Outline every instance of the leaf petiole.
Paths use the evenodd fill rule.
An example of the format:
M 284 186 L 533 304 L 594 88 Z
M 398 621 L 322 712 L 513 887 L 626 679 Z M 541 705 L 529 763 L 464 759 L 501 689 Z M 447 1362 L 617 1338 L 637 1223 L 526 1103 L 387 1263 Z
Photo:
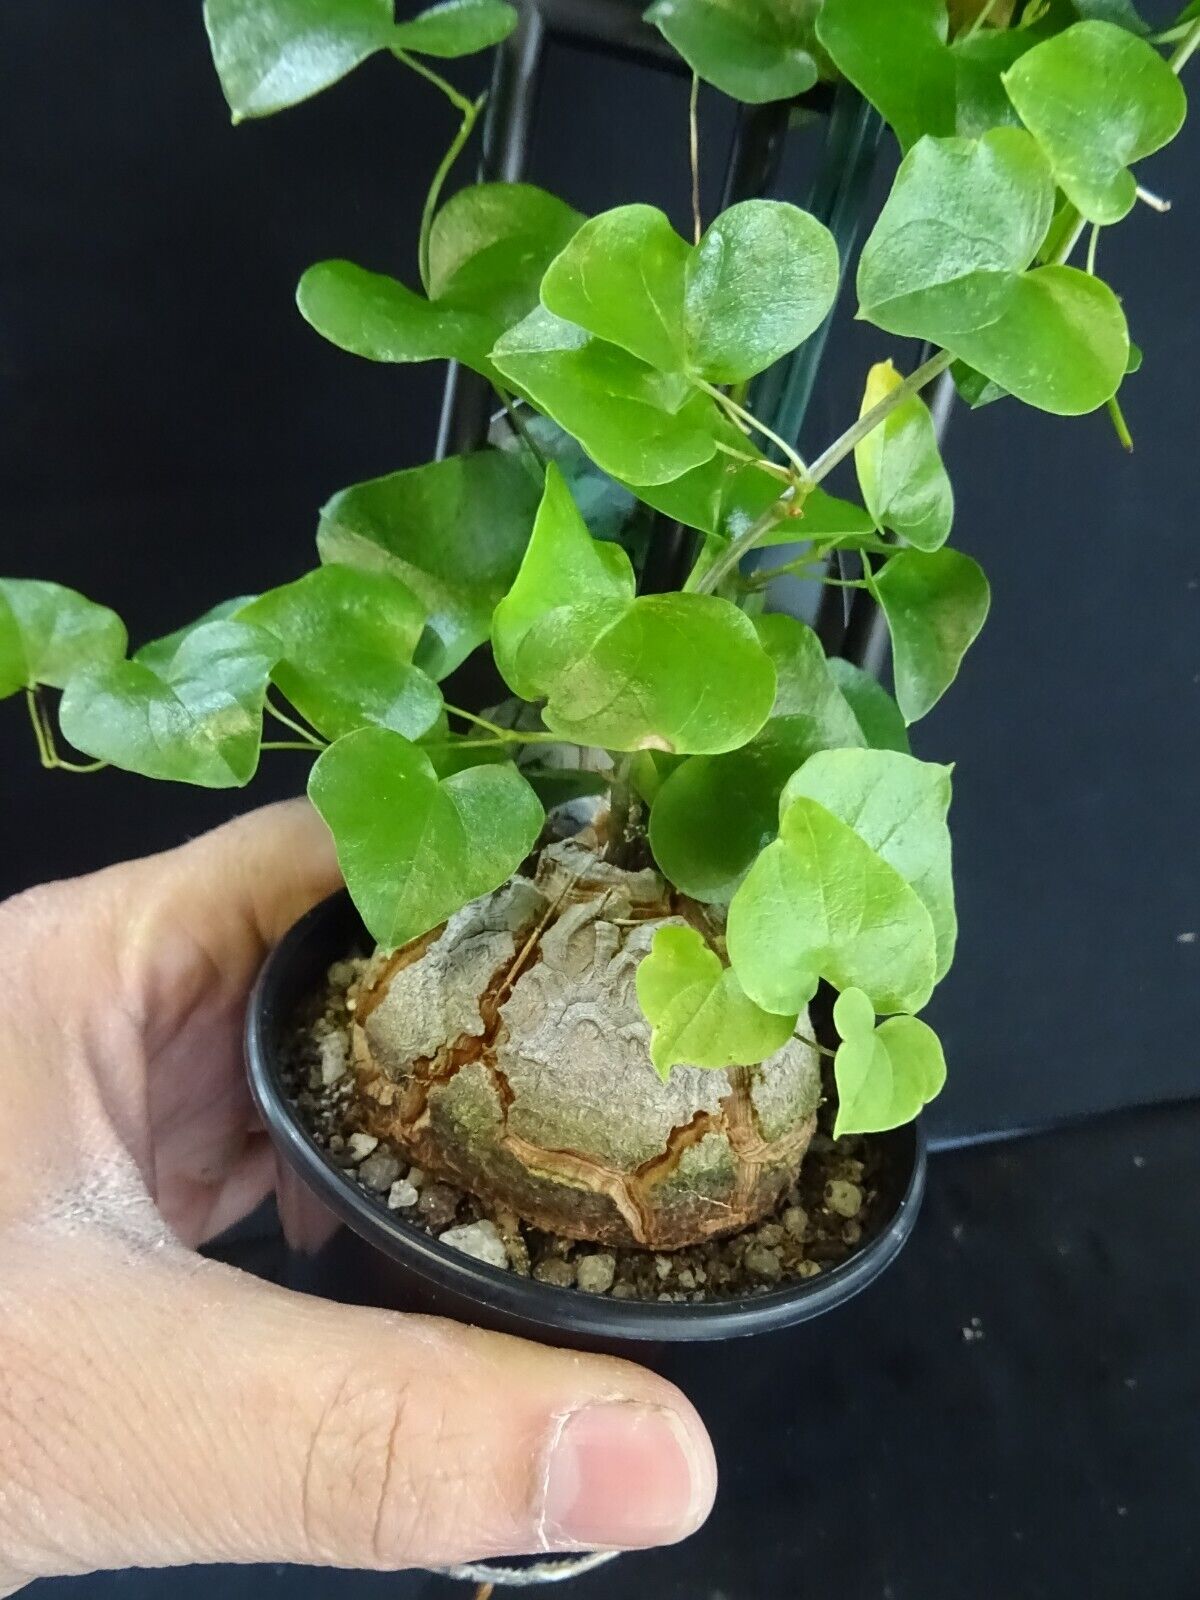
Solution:
M 797 1031 L 793 1036 L 801 1043 L 816 1051 L 822 1056 L 832 1059 L 837 1055 L 836 1050 L 831 1049 Z
M 486 91 L 473 101 L 466 98 L 446 80 L 418 59 L 402 49 L 395 49 L 394 53 L 397 59 L 438 88 L 461 114 L 461 125 L 434 173 L 422 212 L 418 245 L 418 262 L 422 285 L 428 295 L 430 280 L 429 248 L 432 225 L 444 184 L 460 153 L 468 141 L 487 99 Z
M 695 379 L 697 386 L 708 395 L 739 425 L 746 429 L 756 431 L 778 447 L 791 464 L 794 473 L 801 478 L 806 477 L 807 469 L 803 460 L 788 442 L 720 388 L 704 380 Z
M 323 740 L 310 729 L 297 722 L 279 708 L 267 697 L 264 703 L 264 709 L 279 722 L 302 738 L 307 746 L 319 750 L 327 747 L 327 741 Z M 264 745 L 263 748 L 276 748 L 274 745 Z
M 752 465 L 788 484 L 794 483 L 794 474 L 780 464 L 768 461 L 763 458 L 729 445 L 723 441 L 714 440 L 718 452 L 745 464 Z
M 778 577 L 793 576 L 815 580 L 829 586 L 848 588 L 865 588 L 868 584 L 862 579 L 845 579 L 832 577 L 817 571 L 826 557 L 799 558 L 795 561 L 753 573 L 746 581 L 746 587 L 752 590 L 758 590 L 766 587 Z
M 47 742 L 46 731 L 42 721 L 39 703 L 34 689 L 28 686 L 24 691 L 26 704 L 38 750 L 39 760 L 42 767 L 48 769 L 54 765 Z
M 38 747 L 40 765 L 47 770 L 59 770 L 81 774 L 91 773 L 105 768 L 110 763 L 100 760 L 80 763 L 58 756 L 49 716 L 35 687 L 27 687 L 25 691 L 26 702 Z
M 1200 45 L 1200 18 L 1196 18 L 1171 55 L 1168 59 L 1168 65 L 1177 77 Z
M 495 391 L 503 406 L 510 425 L 524 447 L 544 474 L 549 464 L 547 457 L 538 444 L 523 419 L 511 393 L 500 385 L 494 384 Z
M 1089 275 L 1094 276 L 1096 267 L 1098 244 L 1101 231 L 1101 224 L 1093 224 L 1090 236 L 1086 260 L 1086 270 Z
M 446 703 L 445 708 L 448 713 L 481 728 L 493 737 L 487 742 L 493 744 L 504 743 L 518 744 L 541 743 L 563 744 L 572 742 L 550 732 L 523 732 L 505 728 L 465 709 Z M 459 741 L 454 741 L 455 745 L 459 747 Z
M 1134 443 L 1131 432 L 1120 405 L 1118 397 L 1114 395 L 1107 403 L 1107 409 L 1119 441 L 1122 447 L 1128 452 L 1132 452 L 1134 448 Z

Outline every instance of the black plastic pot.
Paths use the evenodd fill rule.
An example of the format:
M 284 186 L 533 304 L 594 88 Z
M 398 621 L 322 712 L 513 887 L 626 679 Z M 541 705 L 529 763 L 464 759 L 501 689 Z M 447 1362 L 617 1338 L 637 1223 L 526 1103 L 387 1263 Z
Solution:
M 280 1074 L 281 1044 L 299 1005 L 319 987 L 330 964 L 370 945 L 349 896 L 344 891 L 321 903 L 295 925 L 268 959 L 250 1000 L 245 1049 L 252 1093 L 277 1152 L 279 1212 L 290 1251 L 290 1286 L 347 1302 L 432 1312 L 476 1325 L 557 1344 L 608 1351 L 644 1349 L 646 1344 L 723 1339 L 779 1329 L 817 1317 L 847 1302 L 890 1266 L 913 1229 L 923 1192 L 926 1161 L 924 1135 L 915 1124 L 886 1135 L 887 1220 L 853 1258 L 819 1276 L 749 1298 L 693 1304 L 620 1301 L 543 1284 L 476 1261 L 403 1222 L 336 1168 L 311 1140 L 284 1091 Z

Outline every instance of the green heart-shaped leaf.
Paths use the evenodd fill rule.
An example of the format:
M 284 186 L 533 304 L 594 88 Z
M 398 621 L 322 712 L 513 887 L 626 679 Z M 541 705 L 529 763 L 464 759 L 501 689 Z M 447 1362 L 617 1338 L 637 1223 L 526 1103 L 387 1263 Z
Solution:
M 984 30 L 956 39 L 949 48 L 954 65 L 956 84 L 956 133 L 968 137 L 979 137 L 994 127 L 1017 124 L 1019 119 L 1004 87 L 1003 75 L 1024 53 L 1037 44 L 1039 36 L 1031 29 Z
M 27 579 L 0 579 L 0 699 L 40 683 L 61 689 L 76 672 L 122 658 L 128 642 L 124 625 L 114 611 L 90 601 L 72 589 L 47 581 Z
M 881 26 L 877 0 L 827 0 L 817 26 L 821 41 L 843 74 L 862 92 L 892 127 L 903 150 L 908 150 L 923 136 L 977 135 L 1017 120 L 1002 81 L 1002 74 L 1039 40 L 1032 28 L 971 28 L 972 18 L 959 7 L 952 7 L 960 35 L 948 41 L 946 0 L 895 0 L 888 8 L 886 26 Z
M 828 674 L 823 648 L 813 630 L 790 616 L 768 615 L 756 620 L 760 640 L 777 670 L 777 692 L 770 720 L 749 744 L 723 755 L 690 757 L 665 780 L 652 806 L 649 835 L 656 862 L 671 882 L 693 898 L 706 903 L 727 903 L 754 859 L 778 832 L 779 798 L 789 777 L 817 750 L 863 743 L 858 723 Z
M 833 305 L 839 282 L 838 249 L 828 229 L 808 213 L 787 203 L 754 198 L 732 206 L 715 219 L 689 257 L 684 312 L 688 368 L 713 384 L 737 383 L 753 377 L 799 346 L 822 324 Z
M 516 665 L 523 681 L 548 697 L 543 716 L 547 728 L 568 740 L 615 750 L 655 749 L 677 753 L 715 753 L 736 748 L 757 734 L 770 712 L 776 688 L 775 671 L 748 618 L 732 603 L 711 595 L 668 593 L 558 607 L 528 632 Z
M 427 614 L 427 629 L 415 662 L 434 678 L 443 678 L 488 638 L 493 610 L 515 579 L 536 516 L 540 491 L 538 483 L 514 455 L 488 450 L 402 471 L 356 485 L 335 495 L 322 510 L 317 543 L 323 561 L 394 573 L 416 594 Z
M 539 285 L 546 269 L 580 227 L 584 217 L 555 196 L 532 185 L 517 183 L 486 183 L 468 187 L 451 198 L 434 217 L 429 240 L 429 298 L 440 306 L 481 314 L 507 328 L 525 316 L 538 304 Z
M 952 345 L 957 354 L 1008 392 L 1046 411 L 1063 415 L 1080 415 L 1111 399 L 1127 369 L 1129 342 L 1128 329 L 1120 304 L 1107 284 L 1079 269 L 1051 264 L 1025 274 L 1016 283 L 1009 304 L 991 325 L 955 335 Z
M 886 20 L 881 16 L 878 0 L 826 0 L 817 21 L 817 36 L 839 69 L 881 113 L 906 151 L 924 134 L 951 135 L 956 131 L 956 76 L 954 58 L 947 46 L 948 23 L 945 0 L 888 0 Z
M 941 1045 L 934 1031 L 916 1017 L 894 1016 L 876 1028 L 874 1006 L 861 990 L 847 989 L 834 1004 L 834 1022 L 843 1041 L 836 1054 L 834 1067 L 839 1103 L 834 1135 L 882 1132 L 911 1121 L 943 1088 L 947 1069 Z
M 1081 22 L 1027 52 L 1006 73 L 1003 81 L 1014 106 L 1050 161 L 1057 182 L 1080 213 L 1095 223 L 1112 224 L 1122 219 L 1135 205 L 1137 185 L 1128 167 L 1171 142 L 1182 125 L 1187 109 L 1186 95 L 1175 73 L 1148 42 L 1107 21 Z
M 717 413 L 714 403 L 680 375 L 664 374 L 621 349 L 540 308 L 502 336 L 491 354 L 496 368 L 581 443 L 600 467 L 627 482 L 642 484 L 664 483 L 709 460 L 715 453 L 714 435 Z
M 532 463 L 527 440 L 531 440 L 545 460 L 557 466 L 586 525 L 594 537 L 610 542 L 619 540 L 629 532 L 637 511 L 636 499 L 631 489 L 598 467 L 574 438 L 552 419 L 536 412 L 524 402 L 517 402 L 515 409 L 520 417 L 523 435 L 505 423 L 493 428 L 494 441 L 498 448 L 510 452 L 541 479 Z
M 811 722 L 807 717 L 775 718 L 745 747 L 723 755 L 690 757 L 666 778 L 652 806 L 649 833 L 651 847 L 660 870 L 679 890 L 702 903 L 727 904 L 756 857 L 777 834 L 780 793 L 791 774 L 814 752 Z
M 395 47 L 415 53 L 450 59 L 472 54 L 489 48 L 505 40 L 518 24 L 519 16 L 513 7 L 502 0 L 442 0 L 408 21 L 397 24 L 392 31 L 390 42 Z
M 891 194 L 862 253 L 857 281 L 862 314 L 885 330 L 938 343 L 1026 402 L 1060 414 L 1079 414 L 1105 403 L 1118 388 L 1127 361 L 1128 335 L 1120 305 L 1105 284 L 1075 269 L 1052 265 L 1028 271 L 1053 216 L 1054 183 L 1048 165 L 1031 136 L 1020 128 L 996 128 L 978 140 L 923 138 L 903 160 Z
M 871 748 L 912 753 L 904 719 L 895 701 L 873 675 L 854 664 L 841 658 L 832 658 L 826 663 L 830 676 L 846 700 L 860 727 L 866 744 Z
M 685 371 L 713 384 L 748 380 L 803 342 L 823 322 L 837 293 L 839 270 L 836 246 L 827 228 L 790 203 L 750 199 L 721 213 L 695 248 L 685 243 L 661 211 L 646 205 L 623 206 L 586 222 L 549 268 L 540 289 L 546 309 L 667 373 Z
M 956 678 L 964 654 L 981 631 L 990 607 L 990 588 L 979 564 L 957 551 L 944 549 L 935 552 L 903 551 L 892 557 L 873 580 L 873 590 L 886 618 L 892 641 L 896 698 L 906 723 L 910 725 L 928 712 Z
M 863 741 L 857 722 L 829 675 L 829 664 L 814 629 L 787 614 L 775 613 L 756 618 L 755 625 L 760 641 L 776 669 L 777 691 L 771 719 L 804 718 L 810 723 L 812 749 L 860 745 Z
M 697 930 L 689 926 L 669 924 L 657 929 L 650 953 L 638 965 L 636 984 L 641 1009 L 653 1028 L 650 1050 L 652 1064 L 664 1082 L 675 1064 L 712 1069 L 752 1065 L 765 1060 L 787 1045 L 798 1019 L 764 1011 L 747 998 L 733 970 L 726 967 Z
M 333 84 L 392 39 L 395 0 L 205 0 L 204 16 L 215 65 L 234 120 L 268 115 L 304 100 Z
M 890 529 L 906 542 L 922 550 L 938 549 L 947 540 L 953 521 L 954 499 L 950 481 L 942 462 L 932 418 L 921 396 L 912 393 L 892 410 L 855 448 L 855 466 L 865 502 L 877 525 Z M 864 415 L 901 385 L 901 377 L 890 360 L 871 367 L 861 407 Z
M 637 585 L 629 558 L 620 546 L 593 539 L 573 500 L 560 471 L 552 462 L 547 468 L 544 494 L 531 538 L 513 586 L 495 609 L 492 621 L 492 643 L 497 666 L 513 692 L 526 699 L 538 698 L 538 684 L 524 678 L 519 665 L 519 649 L 532 627 L 549 612 L 560 606 L 591 600 L 632 600 Z
M 234 617 L 257 597 L 251 594 L 218 602 L 194 620 L 168 634 L 146 642 L 133 655 L 134 660 L 161 674 L 177 653 L 180 646 L 196 629 L 214 621 L 222 621 Z
M 731 900 L 727 930 L 729 956 L 747 994 L 764 1009 L 785 1014 L 798 1014 L 812 997 L 822 977 L 839 989 L 864 988 L 878 1012 L 916 1012 L 928 1001 L 936 976 L 935 934 L 928 912 L 911 886 L 846 824 L 816 802 L 800 797 L 784 813 L 779 838 L 762 852 Z
M 729 541 L 759 517 L 780 495 L 781 485 L 777 478 L 750 463 L 736 461 L 720 451 L 705 462 L 669 482 L 655 485 L 629 484 L 630 489 L 640 499 L 673 520 Z M 754 447 L 729 420 L 719 415 L 714 418 L 713 439 L 745 454 L 755 454 Z
M 487 356 L 503 324 L 493 317 L 429 301 L 389 276 L 374 273 L 347 261 L 324 261 L 311 267 L 302 275 L 297 292 L 297 303 L 302 315 L 317 332 L 340 349 L 376 362 L 407 363 L 454 358 L 486 376 L 493 372 Z
M 348 734 L 324 751 L 311 770 L 308 793 L 331 831 L 348 888 L 373 938 L 386 947 L 398 947 L 436 926 L 468 902 L 503 884 L 533 847 L 544 821 L 543 809 L 529 785 L 511 765 L 477 765 L 440 781 L 427 755 L 401 735 L 380 727 Z
M 812 20 L 817 8 L 810 0 L 693 0 L 658 0 L 644 13 L 698 75 L 735 99 L 754 104 L 791 98 L 814 86 L 819 66 L 814 58 Z
M 1135 34 L 1144 35 L 1151 31 L 1130 0 L 1071 0 L 1074 9 L 1081 19 L 1105 21 L 1126 29 Z M 1194 6 L 1189 6 L 1176 20 L 1180 22 L 1197 14 Z
M 933 924 L 937 950 L 936 979 L 940 981 L 952 962 L 957 930 L 951 863 L 951 841 L 946 821 L 951 797 L 951 769 L 890 751 L 855 749 L 831 749 L 815 753 L 789 778 L 780 800 L 781 815 L 799 798 L 814 800 L 849 826 L 909 883 L 922 901 Z
M 982 326 L 1002 311 L 1012 295 L 1014 282 L 1033 260 L 1053 216 L 1054 186 L 1048 165 L 1031 136 L 1021 129 L 1002 127 L 977 140 L 950 138 L 922 140 L 905 158 L 859 263 L 858 290 L 863 313 L 888 331 L 909 333 L 933 320 L 956 331 Z
M 259 757 L 263 705 L 269 675 L 279 653 L 275 640 L 261 630 L 238 620 L 208 622 L 187 634 L 169 661 L 157 671 L 139 661 L 121 661 L 85 671 L 71 678 L 61 701 L 60 720 L 64 735 L 76 748 L 95 758 L 149 777 L 186 782 L 209 788 L 241 787 L 254 775 Z
M 368 725 L 386 726 L 415 740 L 432 729 L 442 713 L 442 697 L 433 681 L 411 663 L 425 624 L 424 608 L 409 587 L 391 573 L 367 571 L 344 565 L 326 565 L 293 582 L 268 592 L 239 612 L 239 619 L 260 626 L 278 642 L 280 655 L 271 677 L 294 706 L 321 734 L 334 739 Z
M 634 203 L 605 212 L 584 224 L 548 269 L 540 286 L 543 305 L 552 313 L 621 348 L 663 372 L 677 372 L 685 367 L 684 314 L 685 280 L 692 251 L 660 209 Z
M 1007 391 L 962 361 L 954 360 L 950 369 L 957 391 L 963 400 L 973 409 L 978 409 L 1007 397 Z

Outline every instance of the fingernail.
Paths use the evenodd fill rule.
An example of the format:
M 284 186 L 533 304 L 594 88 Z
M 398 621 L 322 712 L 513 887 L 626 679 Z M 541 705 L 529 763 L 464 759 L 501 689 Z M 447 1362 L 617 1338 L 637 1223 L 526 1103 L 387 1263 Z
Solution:
M 714 1473 L 710 1454 L 702 1450 L 682 1420 L 666 1408 L 629 1402 L 593 1404 L 567 1415 L 551 1444 L 545 1478 L 542 1530 L 547 1548 L 637 1548 L 673 1542 L 693 1531 L 703 1519 L 711 1502 Z

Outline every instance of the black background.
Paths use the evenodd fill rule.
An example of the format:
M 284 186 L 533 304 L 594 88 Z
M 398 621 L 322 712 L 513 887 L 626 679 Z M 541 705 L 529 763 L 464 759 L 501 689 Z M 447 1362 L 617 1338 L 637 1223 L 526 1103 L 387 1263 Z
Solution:
M 298 273 L 315 259 L 341 255 L 414 279 L 414 240 L 426 180 L 451 131 L 450 113 L 392 62 L 373 61 L 334 91 L 270 122 L 232 128 L 209 64 L 197 0 L 5 0 L 0 10 L 0 568 L 60 579 L 117 608 L 137 641 L 313 563 L 315 513 L 329 493 L 351 482 L 427 458 L 433 448 L 441 373 L 360 363 L 322 344 L 291 304 Z M 946 450 L 959 501 L 956 542 L 983 562 L 994 587 L 994 615 L 943 705 L 917 731 L 918 754 L 955 761 L 961 956 L 934 1004 L 952 1082 L 929 1118 L 935 1133 L 959 1140 L 1105 1109 L 1195 1096 L 1200 1080 L 1200 861 L 1196 858 L 1200 618 L 1196 128 L 1142 170 L 1143 182 L 1177 200 L 1166 218 L 1143 209 L 1100 242 L 1102 262 L 1147 356 L 1124 393 L 1137 449 L 1124 455 L 1103 414 L 1074 422 L 1005 405 L 956 416 Z M 1167 1597 L 1194 1592 L 1190 1525 L 1171 1545 L 1170 1483 L 1195 1483 L 1195 1391 L 1168 1385 L 1138 1409 L 1123 1386 L 1146 1329 L 1131 1305 L 1157 1292 L 1155 1358 L 1192 1338 L 1195 1292 L 1161 1285 L 1187 1245 L 1195 1268 L 1194 1113 L 1102 1126 L 935 1169 L 930 1223 L 895 1281 L 842 1315 L 833 1340 L 779 1345 L 776 1362 L 757 1363 L 755 1395 L 737 1438 L 753 1437 L 783 1390 L 834 1431 L 829 1461 L 795 1461 L 796 1436 L 772 1437 L 772 1483 L 763 1499 L 746 1476 L 756 1469 L 732 1434 L 722 1440 L 738 1512 L 705 1533 L 705 1585 L 664 1556 L 632 1568 L 662 1592 L 709 1600 L 807 1593 L 794 1568 L 817 1545 L 813 1591 L 852 1597 L 961 1594 L 986 1554 L 999 1593 L 1133 1593 L 1150 1571 Z M 74 872 L 169 843 L 303 781 L 301 757 L 279 753 L 247 794 L 179 790 L 110 772 L 88 778 L 41 774 L 19 701 L 0 706 L 0 890 Z M 636 198 L 686 213 L 686 84 L 644 68 L 550 51 L 529 174 L 587 211 Z M 810 444 L 832 437 L 853 413 L 865 363 L 887 343 L 860 326 L 836 339 L 810 424 Z M 706 191 L 719 184 L 729 109 L 704 98 Z M 1012 1315 L 1014 1345 L 961 1345 L 968 1314 Z M 1160 1188 L 1132 1191 L 1131 1139 L 1161 1145 Z M 1059 1575 L 1021 1551 L 1062 1511 Z M 971 1533 L 932 1563 L 928 1534 L 948 1509 Z M 1072 1409 L 1048 1458 L 1029 1411 Z M 713 1353 L 690 1358 L 695 1385 L 718 1387 Z M 979 1213 L 976 1252 L 956 1248 L 953 1227 Z M 938 1474 L 918 1433 L 959 1470 Z M 792 192 L 803 182 L 802 150 L 788 164 Z M 468 62 L 452 74 L 464 87 L 479 79 Z M 617 1594 L 600 1576 L 579 1593 Z
M 316 509 L 338 487 L 430 456 L 441 373 L 360 363 L 322 343 L 293 309 L 294 282 L 311 261 L 337 254 L 411 277 L 422 189 L 453 124 L 437 93 L 381 58 L 314 102 L 268 121 L 231 128 L 208 57 L 197 5 L 141 0 L 6 0 L 0 15 L 0 195 L 4 213 L 0 289 L 0 474 L 5 490 L 0 552 L 9 573 L 52 576 L 118 608 L 136 641 L 167 629 L 223 597 L 271 586 L 311 565 Z M 948 1135 L 1025 1125 L 1092 1108 L 1196 1092 L 1200 1003 L 1200 920 L 1195 819 L 1200 651 L 1195 274 L 1200 235 L 1192 130 L 1173 148 L 1144 168 L 1146 182 L 1180 201 L 1165 219 L 1144 209 L 1101 241 L 1102 262 L 1121 292 L 1147 362 L 1125 391 L 1137 452 L 1124 456 L 1103 414 L 1065 422 L 1007 404 L 955 418 L 947 450 L 959 503 L 956 541 L 983 562 L 994 587 L 993 617 L 952 692 L 917 731 L 918 753 L 958 762 L 955 819 L 963 953 L 934 1005 L 951 1064 L 951 1083 L 930 1120 Z M 40 774 L 19 703 L 0 708 L 4 889 L 79 870 L 176 839 L 252 801 L 302 784 L 301 757 L 275 755 L 247 794 L 200 794 L 108 772 L 86 780 Z M 665 204 L 680 221 L 687 204 L 684 82 L 559 46 L 547 62 L 531 174 L 585 210 L 639 197 Z M 865 363 L 889 346 L 857 327 L 835 340 L 809 432 L 829 439 L 851 415 Z M 704 103 L 708 188 L 720 180 L 728 105 L 714 95 Z

